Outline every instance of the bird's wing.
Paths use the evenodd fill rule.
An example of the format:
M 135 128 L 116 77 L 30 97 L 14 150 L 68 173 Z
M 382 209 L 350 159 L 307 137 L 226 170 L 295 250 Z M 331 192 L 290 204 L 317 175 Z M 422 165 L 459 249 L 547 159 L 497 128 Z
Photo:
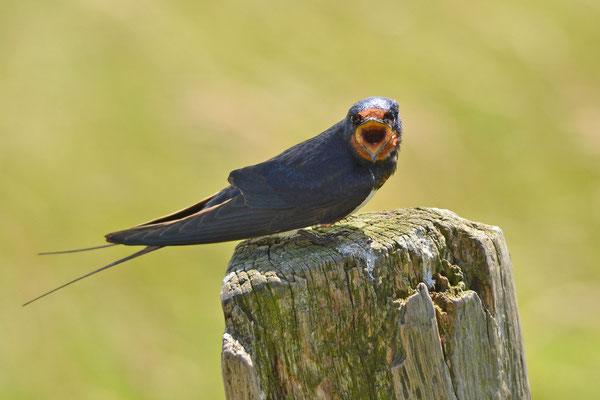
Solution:
M 229 182 L 241 191 L 248 206 L 257 209 L 266 209 L 283 210 L 291 208 L 308 209 L 320 209 L 330 207 L 343 201 L 355 202 L 356 207 L 367 197 L 375 185 L 375 178 L 366 170 L 361 170 L 351 166 L 338 168 L 334 165 L 330 168 L 322 168 L 318 164 L 306 171 L 299 168 L 289 173 L 280 165 L 259 165 L 254 166 L 234 171 L 229 175 Z
M 227 200 L 239 195 L 240 191 L 236 188 L 232 186 L 228 186 L 228 187 L 208 197 L 193 205 L 178 211 L 174 212 L 162 217 L 156 218 L 147 222 L 137 225 L 140 226 L 154 225 L 160 223 L 174 221 L 184 218 L 197 213 L 205 209 L 222 203 Z
M 230 186 L 218 194 L 187 209 L 133 228 L 108 234 L 106 238 L 109 242 L 130 245 L 162 246 L 210 243 L 243 239 L 291 230 L 318 224 L 335 222 L 352 212 L 368 197 L 375 185 L 375 178 L 369 170 L 357 164 L 349 152 L 348 146 L 336 132 L 337 125 L 322 134 L 302 143 L 263 163 L 233 171 L 229 177 Z
M 125 230 L 111 233 L 105 236 L 109 242 L 130 245 L 152 245 L 161 246 L 211 243 L 243 239 L 296 229 L 321 223 L 326 215 L 332 212 L 328 209 L 256 209 L 245 204 L 244 196 L 240 195 L 221 204 L 208 208 L 179 220 L 135 227 Z M 349 208 L 349 206 L 341 204 L 341 207 Z
M 271 208 L 257 207 L 248 204 L 243 192 L 218 204 L 207 207 L 208 201 L 200 211 L 177 220 L 171 220 L 138 226 L 106 235 L 108 242 L 130 245 L 161 246 L 212 243 L 244 239 L 297 229 L 318 224 L 335 222 L 349 214 L 368 196 L 369 192 L 363 189 L 357 192 L 349 189 L 346 195 L 328 203 L 304 204 L 301 208 L 290 204 L 286 207 Z M 308 199 L 312 198 L 303 192 L 296 195 Z

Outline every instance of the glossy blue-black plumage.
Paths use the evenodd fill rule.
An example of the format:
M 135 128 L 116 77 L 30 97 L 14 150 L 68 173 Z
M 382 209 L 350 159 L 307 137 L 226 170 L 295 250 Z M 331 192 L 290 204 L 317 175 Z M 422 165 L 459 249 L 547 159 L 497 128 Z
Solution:
M 383 160 L 373 163 L 361 158 L 350 144 L 350 140 L 356 129 L 352 117 L 364 109 L 373 108 L 384 110 L 394 116 L 393 128 L 400 136 L 401 128 L 397 103 L 393 100 L 380 97 L 370 97 L 360 101 L 351 107 L 346 118 L 314 138 L 305 141 L 262 163 L 232 171 L 228 178 L 230 185 L 218 193 L 187 209 L 126 230 L 111 233 L 106 236 L 109 242 L 130 245 L 158 246 L 209 243 L 242 239 L 287 231 L 318 224 L 326 224 L 338 221 L 352 212 L 365 201 L 372 191 L 377 190 L 396 169 L 397 147 Z
M 279 155 L 262 163 L 233 171 L 228 178 L 230 185 L 218 193 L 188 208 L 135 227 L 106 235 L 107 241 L 117 244 L 132 245 L 146 245 L 143 249 L 70 281 L 29 301 L 24 306 L 84 278 L 165 246 L 210 243 L 248 238 L 296 229 L 318 224 L 328 224 L 339 220 L 357 209 L 380 187 L 395 170 L 401 129 L 397 103 L 393 100 L 380 97 L 371 97 L 359 101 L 350 108 L 346 118 L 319 135 L 290 148 Z M 378 120 L 375 125 L 380 131 L 381 142 L 373 143 L 369 142 L 369 128 L 360 124 L 372 124 L 374 118 Z M 369 155 L 364 141 L 376 145 L 377 153 Z M 379 159 L 378 153 L 385 148 L 385 156 Z M 388 131 L 392 131 L 396 134 L 388 139 Z M 365 133 L 359 141 L 356 137 L 361 132 Z

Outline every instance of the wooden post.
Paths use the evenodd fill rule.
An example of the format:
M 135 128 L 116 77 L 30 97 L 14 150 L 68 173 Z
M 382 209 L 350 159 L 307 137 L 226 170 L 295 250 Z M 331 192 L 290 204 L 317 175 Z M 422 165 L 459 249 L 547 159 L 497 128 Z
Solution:
M 467 221 L 446 210 L 414 208 L 352 216 L 330 227 L 311 230 L 314 234 L 331 239 L 320 246 L 298 236 L 288 238 L 273 236 L 242 242 L 236 249 L 224 280 L 221 296 L 226 324 L 223 340 L 222 369 L 227 399 L 530 399 L 524 349 L 514 287 L 510 257 L 500 228 Z

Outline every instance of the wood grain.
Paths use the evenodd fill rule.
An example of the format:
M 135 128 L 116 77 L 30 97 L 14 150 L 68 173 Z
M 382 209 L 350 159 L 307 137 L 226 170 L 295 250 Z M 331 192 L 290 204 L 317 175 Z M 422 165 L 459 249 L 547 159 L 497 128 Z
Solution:
M 273 236 L 245 241 L 238 245 L 228 268 L 221 295 L 226 324 L 222 355 L 222 367 L 227 399 L 530 399 L 526 364 L 510 259 L 503 235 L 499 228 L 465 220 L 447 210 L 414 208 L 352 216 L 330 227 L 311 229 L 311 233 L 329 240 L 324 244 L 313 244 L 303 236 L 283 237 Z

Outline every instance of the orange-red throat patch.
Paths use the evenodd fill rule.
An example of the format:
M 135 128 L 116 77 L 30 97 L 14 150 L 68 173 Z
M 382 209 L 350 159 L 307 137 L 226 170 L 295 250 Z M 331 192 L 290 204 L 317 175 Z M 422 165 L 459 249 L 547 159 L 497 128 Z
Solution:
M 397 134 L 391 127 L 384 123 L 376 120 L 369 120 L 358 127 L 351 139 L 351 144 L 360 157 L 370 162 L 375 162 L 385 159 L 389 154 L 397 145 Z M 376 110 L 385 112 L 379 109 L 366 109 L 369 110 Z

